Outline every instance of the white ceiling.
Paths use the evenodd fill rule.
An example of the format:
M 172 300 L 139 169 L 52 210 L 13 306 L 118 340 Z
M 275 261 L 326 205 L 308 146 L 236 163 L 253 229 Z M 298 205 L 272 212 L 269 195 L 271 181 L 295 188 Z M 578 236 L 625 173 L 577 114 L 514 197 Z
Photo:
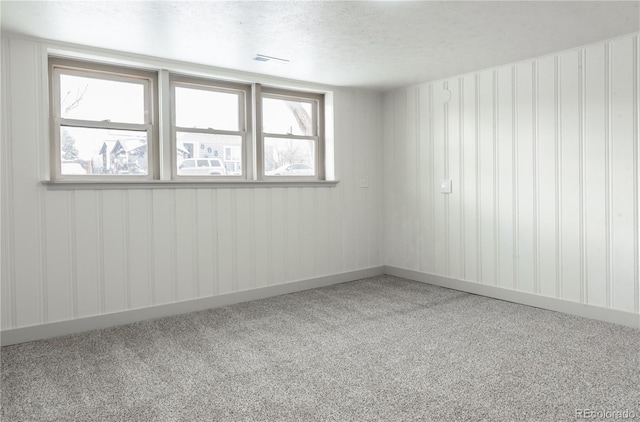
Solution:
M 0 1 L 2 30 L 42 38 L 295 79 L 342 86 L 353 86 L 381 90 L 432 80 L 555 52 L 634 32 L 640 31 L 640 1 L 535 1 L 459 2 L 455 1 L 375 2 L 326 1 L 322 2 L 142 1 L 4 1 Z M 291 60 L 287 66 L 256 62 L 252 59 L 257 53 Z

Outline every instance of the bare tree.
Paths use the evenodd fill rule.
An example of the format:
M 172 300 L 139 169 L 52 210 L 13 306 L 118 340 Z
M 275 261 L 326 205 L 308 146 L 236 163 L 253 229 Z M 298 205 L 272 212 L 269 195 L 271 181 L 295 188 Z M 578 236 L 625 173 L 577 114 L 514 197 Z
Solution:
M 67 91 L 63 98 L 61 100 L 61 110 L 63 111 L 62 116 L 66 115 L 69 111 L 79 106 L 88 89 L 88 83 L 83 84 L 85 85 L 77 87 L 75 94 L 73 96 L 71 91 Z M 61 142 L 62 158 L 69 161 L 78 159 L 79 152 L 75 146 L 75 140 L 66 128 L 63 128 L 61 135 Z
M 304 149 L 305 149 L 300 141 L 292 140 L 285 140 L 283 146 L 282 144 L 277 147 L 272 146 L 267 148 L 265 156 L 267 161 L 268 167 L 275 169 L 291 163 L 295 163 L 304 162 L 306 155 Z
M 62 159 L 65 160 L 70 161 L 78 159 L 79 153 L 78 149 L 75 146 L 75 139 L 71 136 L 66 128 L 62 128 L 61 133 L 61 145 Z
M 300 130 L 302 134 L 312 133 L 312 119 L 309 113 L 304 108 L 300 102 L 286 101 L 286 105 L 291 112 L 294 116 L 298 124 Z
M 82 86 L 79 86 L 76 91 L 74 96 L 71 91 L 67 91 L 64 96 L 61 100 L 61 110 L 63 110 L 63 115 L 65 115 L 70 111 L 78 106 L 82 100 L 88 89 L 88 83 L 86 83 Z
M 267 163 L 267 168 L 275 169 L 288 164 L 305 162 L 309 153 L 305 151 L 304 142 L 292 140 L 289 140 L 278 147 L 267 148 L 265 156 Z M 312 128 L 313 121 L 311 116 L 299 101 L 286 101 L 285 104 L 296 120 L 300 133 L 305 134 L 313 133 Z M 291 129 L 290 134 L 294 132 Z

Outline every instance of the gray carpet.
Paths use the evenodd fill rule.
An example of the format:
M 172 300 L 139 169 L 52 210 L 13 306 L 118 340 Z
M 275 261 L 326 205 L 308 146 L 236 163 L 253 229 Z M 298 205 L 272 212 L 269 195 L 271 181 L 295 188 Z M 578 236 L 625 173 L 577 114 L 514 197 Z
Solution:
M 185 315 L 2 348 L 2 421 L 362 421 L 369 420 L 392 421 L 417 420 L 450 421 L 547 421 L 576 420 L 576 409 L 585 409 L 613 417 L 632 411 L 640 419 L 640 331 L 628 328 L 477 296 L 388 276 L 373 278 Z

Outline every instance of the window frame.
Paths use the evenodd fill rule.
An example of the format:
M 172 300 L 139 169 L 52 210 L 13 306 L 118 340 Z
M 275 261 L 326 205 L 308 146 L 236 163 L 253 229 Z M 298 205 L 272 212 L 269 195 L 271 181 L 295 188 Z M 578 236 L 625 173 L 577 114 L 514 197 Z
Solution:
M 48 55 L 49 99 L 50 139 L 50 176 L 52 181 L 79 181 L 83 182 L 92 181 L 125 182 L 151 180 L 157 179 L 159 175 L 159 139 L 158 72 L 141 68 L 115 65 L 66 58 L 53 55 Z M 140 175 L 106 174 L 95 175 L 91 174 L 77 175 L 62 175 L 62 148 L 60 134 L 62 127 L 75 127 L 92 129 L 125 130 L 145 132 L 147 136 L 147 174 Z M 143 86 L 144 123 L 131 123 L 63 118 L 60 110 L 61 96 L 61 75 L 71 75 L 120 82 L 136 83 Z
M 74 51 L 49 46 L 43 53 L 43 94 L 48 100 L 43 109 L 46 118 L 43 122 L 43 129 L 49 136 L 43 138 L 43 150 L 47 152 L 42 163 L 42 184 L 56 190 L 97 189 L 140 189 L 206 187 L 215 188 L 305 186 L 335 186 L 339 181 L 335 179 L 334 148 L 333 92 L 330 87 L 310 84 L 280 82 L 239 71 L 206 69 L 193 65 L 113 55 L 98 55 L 90 51 Z M 137 82 L 148 81 L 143 90 L 145 98 L 145 128 L 133 128 L 147 133 L 148 174 L 144 175 L 136 174 L 103 174 L 99 171 L 93 174 L 60 174 L 63 170 L 69 173 L 62 164 L 68 161 L 62 158 L 64 119 L 61 126 L 60 111 L 61 79 L 54 71 L 54 67 L 79 71 L 78 76 L 95 77 L 100 74 L 105 79 Z M 245 91 L 245 126 L 246 132 L 242 146 L 242 161 L 234 161 L 232 166 L 226 165 L 226 176 L 204 177 L 177 177 L 176 155 L 181 155 L 172 136 L 173 100 L 171 80 L 182 78 L 206 84 L 237 86 L 242 85 Z M 266 83 L 265 91 L 278 91 L 288 96 L 304 98 L 315 96 L 319 99 L 317 114 L 318 118 L 316 164 L 317 174 L 313 176 L 264 177 L 261 126 L 261 83 Z M 77 122 L 76 126 L 99 129 L 130 130 L 132 126 L 123 127 L 119 122 Z M 87 151 L 81 153 L 80 165 L 86 160 Z M 240 166 L 244 166 L 242 175 L 237 175 Z
M 296 181 L 305 180 L 324 181 L 326 176 L 325 159 L 325 140 L 324 135 L 326 122 L 325 117 L 325 98 L 324 94 L 259 86 L 256 90 L 256 103 L 255 108 L 257 124 L 257 164 L 259 179 L 263 180 L 286 181 Z M 265 138 L 272 138 L 296 140 L 312 140 L 314 144 L 314 161 L 315 175 L 278 176 L 266 174 L 265 167 Z M 298 135 L 264 132 L 264 120 L 262 101 L 265 98 L 307 102 L 312 104 L 312 135 Z
M 171 153 L 171 180 L 177 180 L 208 181 L 206 182 L 249 180 L 248 170 L 248 152 L 250 145 L 252 121 L 251 102 L 251 85 L 190 76 L 170 73 L 169 79 L 170 89 L 170 122 L 171 139 L 170 143 Z M 177 132 L 197 133 L 203 134 L 240 136 L 241 159 L 242 173 L 238 175 L 197 175 L 178 175 L 177 138 Z M 238 130 L 234 131 L 210 128 L 188 128 L 176 126 L 176 87 L 181 87 L 213 92 L 232 93 L 238 95 Z M 221 157 L 217 157 L 224 163 L 224 149 Z

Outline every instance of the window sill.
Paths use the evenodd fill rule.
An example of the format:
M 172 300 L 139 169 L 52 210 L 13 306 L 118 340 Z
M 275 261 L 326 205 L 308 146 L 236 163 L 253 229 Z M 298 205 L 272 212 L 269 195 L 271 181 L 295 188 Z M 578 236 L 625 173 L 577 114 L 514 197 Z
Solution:
M 239 188 L 272 188 L 295 187 L 334 187 L 340 182 L 336 180 L 330 181 L 318 180 L 308 181 L 300 180 L 284 181 L 282 180 L 274 181 L 181 181 L 148 180 L 142 181 L 68 181 L 41 181 L 42 185 L 53 190 L 113 190 L 136 189 L 212 189 Z

